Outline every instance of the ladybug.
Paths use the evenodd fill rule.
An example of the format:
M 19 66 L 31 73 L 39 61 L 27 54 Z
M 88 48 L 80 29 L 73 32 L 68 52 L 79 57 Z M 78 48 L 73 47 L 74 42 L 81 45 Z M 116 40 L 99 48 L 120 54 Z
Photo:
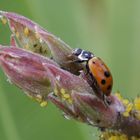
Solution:
M 103 97 L 105 94 L 105 96 L 109 96 L 111 93 L 112 88 L 113 84 L 113 79 L 111 73 L 109 69 L 106 65 L 100 58 L 95 56 L 95 55 L 88 51 L 83 50 L 79 48 L 78 48 L 74 50 L 73 49 L 73 54 L 78 57 L 78 62 L 83 63 L 81 62 L 86 62 L 86 68 L 87 72 L 91 77 L 91 78 L 94 82 L 94 84 L 92 84 L 92 88 L 98 92 L 99 92 L 99 91 L 103 93 Z

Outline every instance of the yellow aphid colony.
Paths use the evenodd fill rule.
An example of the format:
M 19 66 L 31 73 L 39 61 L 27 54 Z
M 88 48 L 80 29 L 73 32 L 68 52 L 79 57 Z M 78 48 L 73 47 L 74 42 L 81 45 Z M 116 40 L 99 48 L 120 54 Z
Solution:
M 29 29 L 26 27 L 25 26 L 24 33 L 27 37 L 29 34 Z
M 136 97 L 138 98 L 134 99 L 134 102 L 130 102 L 130 101 L 126 99 L 122 99 L 124 98 L 118 93 L 116 93 L 115 96 L 118 97 L 118 98 L 123 104 L 125 108 L 125 112 L 124 110 L 123 115 L 124 117 L 128 117 L 130 116 L 134 117 L 139 120 L 140 120 L 140 97 Z M 128 139 L 127 135 L 124 134 L 120 132 L 116 131 L 113 131 L 107 130 L 103 132 L 102 131 L 100 138 L 102 140 L 140 140 L 140 138 L 134 137 L 133 135 L 130 139 L 130 136 Z
M 128 138 L 127 135 L 121 133 L 116 131 L 106 131 L 102 133 L 100 137 L 100 140 L 140 140 L 140 138 L 135 137 L 133 136 Z
M 128 117 L 135 114 L 135 117 L 138 119 L 140 119 L 140 97 L 135 97 L 137 98 L 133 100 L 135 101 L 131 102 L 127 99 L 123 99 L 123 97 L 118 93 L 117 93 L 115 94 L 118 98 L 123 104 L 125 108 L 125 112 L 123 112 L 123 116 L 126 117 Z

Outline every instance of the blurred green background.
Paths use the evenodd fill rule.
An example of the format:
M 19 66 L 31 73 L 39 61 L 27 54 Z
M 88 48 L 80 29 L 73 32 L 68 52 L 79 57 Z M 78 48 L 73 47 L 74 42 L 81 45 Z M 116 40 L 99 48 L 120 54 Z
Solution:
M 131 1 L 125 0 L 59 0 L 22 0 L 24 1 L 16 0 L 0 0 L 0 10 L 13 11 L 28 17 L 41 25 L 54 34 L 59 37 L 67 43 L 73 48 L 78 47 L 94 52 L 95 54 L 103 59 L 111 69 L 114 79 L 114 84 L 113 91 L 120 91 L 124 97 L 131 99 L 140 94 L 140 53 L 140 1 L 138 0 Z M 97 129 L 91 127 L 74 121 L 69 121 L 63 118 L 63 117 L 57 108 L 51 104 L 46 108 L 42 108 L 36 103 L 32 101 L 24 95 L 22 91 L 7 82 L 7 79 L 1 70 L 0 72 L 0 139 L 3 140 L 66 140 L 94 140 L 98 139 L 98 135 Z M 0 44 L 9 44 L 9 32 L 8 28 L 0 24 Z

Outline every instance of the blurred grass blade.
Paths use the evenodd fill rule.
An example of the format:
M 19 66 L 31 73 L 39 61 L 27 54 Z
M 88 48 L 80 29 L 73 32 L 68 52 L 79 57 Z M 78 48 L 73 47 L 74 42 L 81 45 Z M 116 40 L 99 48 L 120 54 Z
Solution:
M 14 121 L 11 111 L 9 104 L 7 101 L 6 96 L 2 93 L 6 92 L 0 87 L 0 92 L 1 90 L 0 97 L 0 112 L 1 112 L 0 116 L 2 124 L 3 130 L 4 128 L 6 138 L 8 138 L 5 140 L 21 140 L 17 129 L 16 127 L 16 123 Z

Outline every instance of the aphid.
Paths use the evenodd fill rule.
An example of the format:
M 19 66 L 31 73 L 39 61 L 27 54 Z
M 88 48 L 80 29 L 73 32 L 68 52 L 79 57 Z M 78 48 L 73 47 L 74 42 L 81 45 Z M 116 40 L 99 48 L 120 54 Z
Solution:
M 94 83 L 92 88 L 97 90 L 99 88 L 100 90 L 103 94 L 103 95 L 108 96 L 112 93 L 111 92 L 113 84 L 113 79 L 111 73 L 109 69 L 106 65 L 100 58 L 95 56 L 95 55 L 88 51 L 86 51 L 78 48 L 74 50 L 73 53 L 75 55 L 78 57 L 78 61 L 79 63 L 86 62 L 87 75 L 88 74 L 90 74 L 91 78 L 95 82 L 97 83 L 95 85 Z M 94 86 L 98 86 L 98 87 L 96 87 Z M 99 92 L 98 90 L 97 92 Z

